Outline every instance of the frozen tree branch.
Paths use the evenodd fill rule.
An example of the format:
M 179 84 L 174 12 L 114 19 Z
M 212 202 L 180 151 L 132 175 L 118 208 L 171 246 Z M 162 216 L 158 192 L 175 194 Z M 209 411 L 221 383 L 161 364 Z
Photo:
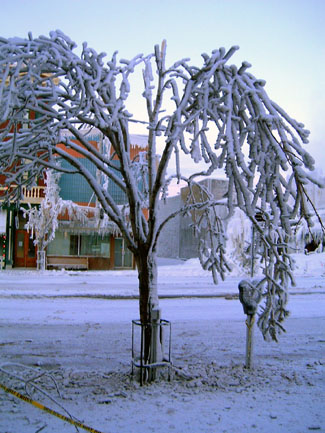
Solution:
M 296 218 L 311 219 L 304 184 L 314 180 L 310 173 L 315 163 L 302 145 L 308 142 L 308 131 L 267 96 L 264 82 L 248 72 L 250 65 L 246 61 L 238 68 L 228 62 L 238 47 L 232 47 L 227 53 L 224 47 L 202 55 L 202 66 L 191 65 L 189 59 L 183 59 L 170 66 L 166 65 L 166 43 L 147 56 L 139 55 L 130 60 L 118 59 L 116 52 L 109 60 L 84 44 L 80 56 L 74 52 L 75 44 L 59 30 L 45 37 L 22 39 L 0 39 L 0 173 L 6 174 L 8 186 L 15 184 L 17 188 L 7 190 L 18 199 L 21 185 L 33 185 L 36 177 L 42 175 L 45 166 L 60 170 L 60 160 L 64 159 L 87 181 L 106 214 L 117 226 L 135 257 L 139 273 L 140 315 L 144 322 L 150 320 L 151 300 L 157 302 L 155 254 L 158 237 L 164 224 L 159 226 L 157 216 L 159 199 L 167 192 L 170 178 L 165 175 L 175 156 L 175 175 L 178 180 L 183 179 L 188 183 L 190 194 L 180 213 L 192 212 L 197 233 L 201 234 L 200 258 L 204 267 L 211 270 L 216 280 L 219 273 L 223 278 L 227 267 L 225 262 L 223 224 L 214 211 L 216 203 L 206 190 L 197 195 L 191 191 L 199 175 L 208 176 L 222 169 L 229 180 L 226 201 L 229 217 L 237 207 L 244 211 L 258 232 L 267 251 L 265 258 L 265 280 L 267 284 L 267 305 L 261 319 L 274 324 L 266 332 L 274 339 L 284 313 L 287 274 L 291 279 L 290 263 L 285 245 L 292 235 L 292 224 Z M 143 118 L 129 111 L 129 96 L 135 92 L 129 79 L 142 67 L 143 89 L 141 96 L 145 100 L 146 114 Z M 134 122 L 147 125 L 148 147 L 139 160 L 130 159 L 131 138 L 130 129 Z M 108 154 L 90 144 L 84 131 L 95 129 L 111 144 L 112 152 Z M 182 173 L 182 153 L 196 162 L 204 162 L 206 167 L 186 178 Z M 107 181 L 99 182 L 73 155 L 73 150 L 90 161 Z M 126 194 L 126 202 L 122 210 L 114 201 L 107 188 L 109 181 Z M 164 142 L 160 160 L 157 154 L 158 138 Z M 255 217 L 260 212 L 267 223 L 267 229 Z M 63 137 L 63 130 L 68 130 L 72 138 Z M 148 208 L 149 218 L 145 218 L 143 208 Z

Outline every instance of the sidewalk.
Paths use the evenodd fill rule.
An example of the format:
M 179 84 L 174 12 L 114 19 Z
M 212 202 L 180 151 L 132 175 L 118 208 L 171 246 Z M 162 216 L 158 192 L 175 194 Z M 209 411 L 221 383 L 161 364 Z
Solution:
M 138 282 L 137 271 L 130 270 L 122 271 L 44 271 L 13 269 L 0 271 L 0 298 L 16 298 L 71 297 L 109 299 L 133 299 L 138 297 Z M 159 266 L 158 279 L 158 293 L 160 298 L 199 297 L 225 297 L 230 299 L 238 296 L 238 284 L 240 280 L 248 278 L 244 276 L 228 276 L 225 281 L 219 281 L 219 285 L 214 285 L 210 273 L 192 265 L 181 264 L 169 266 Z M 325 276 L 307 274 L 296 277 L 296 286 L 289 289 L 289 294 L 306 294 L 325 293 Z

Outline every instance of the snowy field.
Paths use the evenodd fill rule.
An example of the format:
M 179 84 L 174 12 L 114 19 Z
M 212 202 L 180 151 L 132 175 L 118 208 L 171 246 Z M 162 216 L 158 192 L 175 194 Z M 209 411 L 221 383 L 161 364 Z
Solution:
M 163 317 L 172 322 L 172 379 L 169 383 L 165 373 L 158 383 L 141 387 L 131 376 L 131 320 L 138 318 L 137 281 L 136 271 L 72 272 L 10 270 L 0 271 L 0 382 L 24 394 L 29 391 L 32 398 L 65 415 L 66 411 L 87 425 L 104 433 L 190 432 L 215 433 L 285 433 L 325 432 L 325 254 L 297 255 L 296 286 L 290 289 L 289 309 L 292 314 L 285 323 L 287 332 L 281 335 L 278 343 L 265 343 L 258 330 L 255 330 L 254 367 L 252 371 L 244 369 L 246 328 L 242 307 L 237 298 L 238 282 L 244 277 L 236 274 L 217 286 L 213 285 L 210 274 L 200 269 L 197 260 L 181 261 L 161 260 L 159 268 L 159 288 Z M 0 390 L 0 433 L 76 432 L 75 427 L 28 404 Z M 18 381 L 17 376 L 27 379 L 38 373 L 47 373 L 35 381 L 54 401 Z

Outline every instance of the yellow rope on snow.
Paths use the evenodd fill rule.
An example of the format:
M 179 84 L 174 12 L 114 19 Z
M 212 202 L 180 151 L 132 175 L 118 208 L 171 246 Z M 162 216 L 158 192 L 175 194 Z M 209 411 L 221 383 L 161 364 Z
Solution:
M 102 432 L 87 426 L 80 422 L 67 417 L 66 416 L 59 413 L 28 397 L 19 393 L 19 392 L 7 387 L 4 385 L 0 383 L 0 388 L 2 388 L 5 392 L 9 393 L 22 400 L 33 405 L 35 407 L 46 412 L 63 420 L 73 425 L 81 428 L 92 433 L 102 433 Z

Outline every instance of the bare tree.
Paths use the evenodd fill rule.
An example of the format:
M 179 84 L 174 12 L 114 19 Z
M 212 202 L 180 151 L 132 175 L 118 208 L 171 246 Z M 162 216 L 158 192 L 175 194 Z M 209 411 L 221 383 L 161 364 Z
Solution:
M 275 337 L 286 314 L 287 284 L 292 279 L 291 262 L 286 246 L 291 233 L 291 222 L 298 217 L 310 218 L 304 184 L 313 179 L 308 170 L 313 170 L 314 161 L 301 145 L 307 142 L 308 131 L 268 97 L 264 89 L 265 83 L 246 71 L 250 66 L 246 61 L 238 68 L 227 63 L 238 47 L 233 47 L 228 51 L 220 47 L 210 55 L 202 53 L 202 66 L 193 66 L 187 58 L 166 67 L 166 43 L 156 46 L 152 54 L 135 56 L 132 60 L 118 59 L 116 52 L 108 62 L 103 53 L 99 54 L 84 43 L 80 56 L 75 53 L 76 44 L 58 30 L 44 37 L 21 39 L 0 39 L 0 172 L 6 173 L 8 184 L 31 185 L 46 167 L 60 170 L 59 160 L 63 158 L 73 167 L 72 172 L 81 174 L 89 184 L 106 214 L 118 227 L 135 258 L 139 277 L 140 315 L 142 323 L 150 323 L 153 310 L 158 309 L 156 247 L 161 229 L 175 214 L 159 224 L 157 217 L 160 199 L 166 195 L 170 182 L 175 179 L 187 182 L 190 193 L 181 213 L 194 212 L 197 232 L 206 238 L 200 242 L 200 256 L 203 266 L 212 271 L 215 281 L 219 273 L 223 279 L 227 268 L 224 255 L 223 224 L 214 211 L 219 202 L 204 188 L 199 195 L 191 192 L 198 176 L 208 176 L 223 168 L 229 180 L 226 202 L 230 216 L 236 207 L 242 209 L 256 227 L 266 248 L 264 278 L 260 283 L 265 301 L 259 322 L 264 336 Z M 137 122 L 146 125 L 148 133 L 148 152 L 136 161 L 130 158 L 130 128 Z M 130 95 L 136 92 L 129 82 L 140 67 L 143 74 L 143 96 L 147 113 L 143 119 L 128 111 Z M 110 182 L 126 194 L 126 206 L 118 206 L 110 194 L 106 183 L 101 182 L 67 149 L 77 151 L 90 161 Z M 111 143 L 113 154 L 107 154 L 90 145 L 82 131 L 84 127 L 97 128 Z M 181 152 L 207 167 L 186 178 L 182 173 Z M 157 158 L 158 140 L 163 142 L 162 154 Z M 62 129 L 68 129 L 75 140 L 61 134 Z M 169 164 L 176 166 L 172 175 L 166 175 Z M 35 118 L 25 119 L 28 112 L 36 113 Z M 19 188 L 10 190 L 18 199 Z M 148 219 L 144 216 L 143 208 L 148 208 Z M 113 157 L 118 158 L 119 165 L 113 164 Z M 256 213 L 264 215 L 257 220 Z

